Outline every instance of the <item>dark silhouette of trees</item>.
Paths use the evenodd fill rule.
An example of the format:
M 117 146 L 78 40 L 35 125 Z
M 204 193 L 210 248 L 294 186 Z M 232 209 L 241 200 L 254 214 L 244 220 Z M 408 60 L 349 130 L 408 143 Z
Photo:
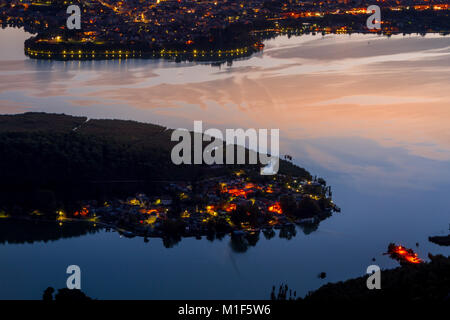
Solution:
M 43 296 L 43 301 L 52 301 L 53 299 L 54 288 L 50 287 L 49 287 L 44 291 Z
M 53 299 L 53 294 L 56 290 L 52 287 L 49 287 L 44 291 L 43 296 L 43 301 L 53 301 L 53 300 L 61 302 L 80 301 L 88 301 L 93 300 L 80 290 L 78 289 L 72 289 L 64 288 L 58 289 L 58 291 L 54 297 Z
M 304 197 L 299 203 L 298 208 L 298 212 L 297 216 L 301 218 L 306 218 L 313 217 L 320 214 L 322 210 L 320 208 L 316 201 L 308 197 Z
M 382 290 L 368 290 L 366 283 L 368 275 L 348 280 L 343 282 L 331 283 L 324 285 L 318 289 L 309 293 L 303 298 L 298 298 L 297 302 L 301 304 L 332 302 L 349 302 L 353 304 L 360 302 L 369 302 L 372 304 L 378 302 L 394 303 L 428 301 L 447 303 L 450 296 L 450 257 L 445 257 L 441 255 L 429 255 L 430 263 L 412 264 L 404 265 L 395 269 L 387 270 L 382 270 Z M 270 299 L 287 300 L 291 299 L 287 285 L 281 285 L 277 293 L 273 286 Z

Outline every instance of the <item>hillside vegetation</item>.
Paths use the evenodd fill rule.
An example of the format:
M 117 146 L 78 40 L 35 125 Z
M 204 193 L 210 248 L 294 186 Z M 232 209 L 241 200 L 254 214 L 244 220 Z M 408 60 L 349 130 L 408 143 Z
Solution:
M 99 198 L 120 194 L 131 194 L 148 190 L 156 187 L 158 181 L 198 181 L 209 177 L 226 175 L 239 166 L 174 165 L 170 158 L 171 150 L 175 143 L 170 141 L 172 130 L 162 126 L 122 120 L 97 120 L 58 114 L 34 113 L 27 113 L 16 115 L 0 115 L 0 209 L 6 206 L 10 208 L 15 205 L 36 207 L 36 203 L 45 210 L 52 208 L 54 201 Z M 280 172 L 310 179 L 311 175 L 307 171 L 288 162 L 280 161 Z M 240 167 L 253 168 L 258 172 L 260 165 L 248 165 Z

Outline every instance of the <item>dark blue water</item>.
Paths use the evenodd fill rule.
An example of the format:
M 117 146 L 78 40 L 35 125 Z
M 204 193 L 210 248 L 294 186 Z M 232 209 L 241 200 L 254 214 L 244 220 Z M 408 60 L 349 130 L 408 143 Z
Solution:
M 449 255 L 450 249 L 429 243 L 428 236 L 447 234 L 450 221 L 450 138 L 448 134 L 450 90 L 449 37 L 395 37 L 387 39 L 370 36 L 347 36 L 280 38 L 269 41 L 263 54 L 221 69 L 206 65 L 188 64 L 175 65 L 167 62 L 133 61 L 89 63 L 37 62 L 24 58 L 21 45 L 27 36 L 19 30 L 0 30 L 1 43 L 9 43 L 8 49 L 0 53 L 0 113 L 18 113 L 31 110 L 86 115 L 92 117 L 131 119 L 191 129 L 193 120 L 203 120 L 208 126 L 221 128 L 234 127 L 281 128 L 282 152 L 291 154 L 296 162 L 326 180 L 332 187 L 334 200 L 343 210 L 320 224 L 318 230 L 306 235 L 300 228 L 291 240 L 276 237 L 267 241 L 261 233 L 258 243 L 243 253 L 233 252 L 228 236 L 220 241 L 186 239 L 167 249 L 159 238 L 145 244 L 142 238 L 120 238 L 118 234 L 105 231 L 56 241 L 21 244 L 0 244 L 0 299 L 40 298 L 44 289 L 50 286 L 61 288 L 65 286 L 67 265 L 80 265 L 82 273 L 82 290 L 92 297 L 103 299 L 212 299 L 269 298 L 272 286 L 286 283 L 301 296 L 329 281 L 339 281 L 364 274 L 368 266 L 375 263 L 384 268 L 396 267 L 397 263 L 382 255 L 390 242 L 396 242 L 415 249 L 425 260 L 429 252 Z M 325 280 L 318 279 L 317 274 L 323 271 L 328 274 Z

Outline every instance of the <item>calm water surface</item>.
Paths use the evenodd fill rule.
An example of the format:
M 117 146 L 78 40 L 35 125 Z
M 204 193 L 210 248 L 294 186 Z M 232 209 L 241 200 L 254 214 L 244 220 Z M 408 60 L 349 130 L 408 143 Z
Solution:
M 332 187 L 334 200 L 343 211 L 322 222 L 317 231 L 305 235 L 300 228 L 291 240 L 276 237 L 268 241 L 261 235 L 258 244 L 243 253 L 232 251 L 229 237 L 219 241 L 185 239 L 168 250 L 158 238 L 146 243 L 140 238 L 128 239 L 104 231 L 79 237 L 27 244 L 0 244 L 0 298 L 39 298 L 46 287 L 64 288 L 66 279 L 65 268 L 70 264 L 80 265 L 82 272 L 82 289 L 90 296 L 100 298 L 175 299 L 268 298 L 273 285 L 287 283 L 301 295 L 329 281 L 337 281 L 364 274 L 373 257 L 382 268 L 396 267 L 396 263 L 383 256 L 389 242 L 398 242 L 415 249 L 425 259 L 428 252 L 450 254 L 450 249 L 429 243 L 427 236 L 447 234 L 450 221 L 450 72 L 450 38 L 437 35 L 380 37 L 371 35 L 345 35 L 282 37 L 267 42 L 264 52 L 219 68 L 205 64 L 142 60 L 67 62 L 29 60 L 23 53 L 23 41 L 30 36 L 18 29 L 0 30 L 0 113 L 20 113 L 28 111 L 45 111 L 100 118 L 129 119 L 191 129 L 194 120 L 203 120 L 205 127 L 230 128 L 280 128 L 282 154 L 291 154 L 296 163 L 325 178 Z M 328 274 L 325 280 L 318 279 L 317 274 L 323 270 Z

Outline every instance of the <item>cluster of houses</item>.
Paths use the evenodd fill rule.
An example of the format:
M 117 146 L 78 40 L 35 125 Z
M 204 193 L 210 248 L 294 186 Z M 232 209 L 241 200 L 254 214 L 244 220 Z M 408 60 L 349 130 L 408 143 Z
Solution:
M 327 187 L 317 181 L 302 180 L 281 175 L 263 182 L 252 181 L 242 170 L 227 178 L 223 177 L 206 179 L 195 185 L 181 182 L 167 184 L 166 189 L 166 194 L 161 196 L 148 196 L 144 194 L 139 194 L 124 200 L 114 200 L 101 205 L 95 204 L 85 204 L 82 209 L 73 213 L 74 218 L 88 218 L 116 229 L 145 236 L 164 236 L 165 224 L 183 221 L 181 234 L 185 236 L 200 236 L 205 234 L 212 225 L 220 222 L 224 224 L 226 232 L 253 232 L 257 230 L 268 228 L 277 228 L 295 223 L 302 223 L 313 224 L 319 222 L 317 216 L 293 221 L 292 217 L 283 212 L 279 199 L 283 196 L 288 195 L 298 202 L 305 197 L 317 200 L 326 196 Z M 239 208 L 251 207 L 266 218 L 258 225 L 245 222 L 237 223 L 233 217 Z M 319 191 L 311 193 L 314 189 Z

